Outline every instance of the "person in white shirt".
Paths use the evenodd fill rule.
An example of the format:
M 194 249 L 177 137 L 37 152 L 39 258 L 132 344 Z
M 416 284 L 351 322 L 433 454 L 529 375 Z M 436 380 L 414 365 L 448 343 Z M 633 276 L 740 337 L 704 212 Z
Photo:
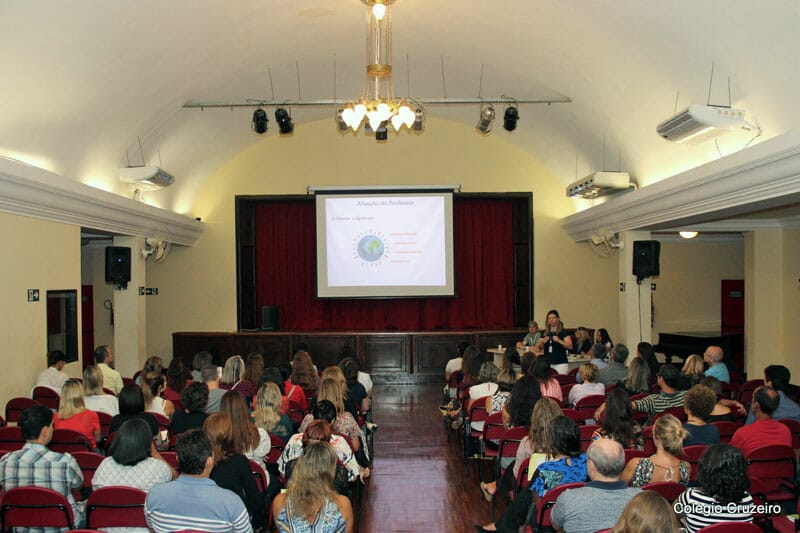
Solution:
M 114 391 L 118 396 L 124 385 L 122 378 L 119 372 L 115 370 L 113 366 L 114 356 L 110 346 L 106 345 L 101 345 L 95 349 L 94 355 L 95 361 L 103 376 L 104 387 Z
M 119 414 L 118 400 L 115 396 L 103 393 L 103 376 L 97 365 L 89 365 L 84 371 L 83 376 L 84 398 L 84 402 L 87 409 L 107 413 L 113 417 Z
M 61 350 L 54 350 L 47 353 L 47 361 L 48 367 L 39 374 L 35 386 L 43 386 L 48 387 L 60 393 L 62 386 L 70 377 L 62 371 L 66 363 L 66 355 Z

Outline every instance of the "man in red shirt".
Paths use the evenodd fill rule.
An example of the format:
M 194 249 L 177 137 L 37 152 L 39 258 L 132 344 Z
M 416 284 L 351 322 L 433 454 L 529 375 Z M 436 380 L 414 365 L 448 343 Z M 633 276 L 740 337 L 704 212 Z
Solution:
M 762 386 L 755 390 L 751 405 L 751 410 L 755 415 L 755 422 L 740 428 L 732 435 L 731 444 L 741 450 L 745 456 L 754 450 L 765 446 L 774 445 L 791 446 L 792 442 L 790 431 L 786 425 L 772 418 L 772 414 L 777 408 L 779 404 L 779 395 L 772 387 Z

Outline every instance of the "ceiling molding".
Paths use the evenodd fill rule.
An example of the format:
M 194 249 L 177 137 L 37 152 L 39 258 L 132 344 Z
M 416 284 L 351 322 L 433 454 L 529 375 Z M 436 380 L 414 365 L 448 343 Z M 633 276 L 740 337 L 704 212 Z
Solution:
M 603 203 L 562 219 L 562 226 L 575 241 L 585 240 L 602 226 L 616 232 L 628 230 L 654 230 L 690 225 L 693 229 L 699 224 L 716 221 L 797 202 L 800 197 L 800 133 L 791 132 L 631 192 L 620 194 Z M 755 228 L 759 223 L 752 220 L 744 230 Z
M 710 243 L 714 242 L 718 243 L 727 242 L 741 242 L 744 238 L 741 233 L 728 233 L 724 234 L 718 233 L 700 233 L 695 237 L 691 239 L 686 239 L 675 233 L 661 233 L 655 232 L 650 235 L 653 240 L 657 240 L 661 242 L 690 244 L 695 243 Z
M 203 226 L 201 222 L 179 214 L 142 203 L 83 184 L 37 167 L 31 166 L 15 160 L 0 158 L 0 211 L 25 216 L 60 222 L 122 235 L 156 237 L 176 244 L 192 246 L 203 232 Z

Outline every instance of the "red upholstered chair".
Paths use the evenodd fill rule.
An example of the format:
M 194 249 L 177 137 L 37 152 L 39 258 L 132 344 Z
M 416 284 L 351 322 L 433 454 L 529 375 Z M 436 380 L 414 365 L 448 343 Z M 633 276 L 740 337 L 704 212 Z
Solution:
M 593 425 L 583 425 L 579 426 L 580 434 L 581 451 L 586 452 L 592 441 L 592 434 L 601 426 L 592 424 Z
M 279 437 L 273 434 L 269 434 L 271 441 L 271 445 L 269 453 L 263 458 L 263 462 L 269 464 L 277 464 L 278 460 L 282 453 L 285 447 L 285 442 Z
M 100 411 L 96 411 L 100 424 L 101 428 L 101 432 L 104 437 L 108 436 L 110 432 L 111 425 L 113 418 L 110 414 Z
M 543 531 L 547 528 L 552 528 L 551 515 L 552 507 L 554 506 L 557 499 L 564 491 L 577 488 L 584 487 L 584 482 L 578 483 L 567 483 L 553 488 L 544 494 L 541 498 L 534 491 L 534 499 L 536 503 L 537 515 L 537 531 Z
M 571 408 L 562 408 L 562 414 L 567 417 L 571 419 L 580 425 L 585 423 L 585 419 L 575 409 Z
M 585 419 L 594 419 L 594 414 L 598 407 L 604 403 L 606 398 L 605 395 L 592 395 L 581 398 L 577 403 L 576 401 L 575 410 Z
M 644 441 L 644 450 L 648 456 L 653 454 L 657 451 L 653 439 L 653 426 L 649 424 L 642 432 L 642 437 Z
M 465 461 L 469 459 L 467 452 L 469 439 L 478 439 L 482 434 L 482 430 L 479 431 L 472 428 L 472 423 L 483 422 L 489 417 L 485 407 L 488 396 L 483 396 L 473 401 L 471 405 L 464 421 L 464 457 Z
M 555 376 L 561 386 L 572 384 L 576 384 L 576 374 L 558 374 Z
M 644 490 L 651 490 L 659 494 L 670 503 L 672 503 L 683 493 L 686 488 L 684 485 L 676 482 L 669 482 L 666 481 L 662 482 L 654 482 L 646 484 L 641 487 Z
M 561 386 L 562 396 L 564 400 L 563 401 L 563 405 L 568 405 L 568 401 L 570 390 L 577 384 L 575 383 L 570 383 Z
M 92 487 L 93 476 L 99 465 L 106 458 L 101 454 L 85 451 L 79 451 L 75 452 L 71 452 L 71 454 L 76 460 L 83 474 L 83 487 L 89 489 Z
M 738 401 L 744 405 L 746 409 L 748 409 L 752 401 L 753 394 L 756 389 L 764 384 L 763 379 L 754 379 L 746 382 L 739 387 L 739 394 Z
M 160 452 L 160 454 L 165 461 L 178 471 L 180 471 L 178 462 L 177 453 L 173 451 L 166 451 L 164 452 Z
M 14 426 L 0 428 L 0 448 L 6 450 L 11 451 L 21 449 L 25 443 L 21 428 Z
M 739 522 L 722 522 L 699 529 L 697 533 L 761 533 L 763 530 L 753 523 Z
M 135 379 L 133 378 L 122 377 L 123 383 L 123 385 L 136 384 Z M 141 371 L 136 372 L 139 373 L 141 373 Z
M 34 405 L 43 405 L 32 398 L 20 397 L 10 399 L 6 404 L 5 409 L 5 417 L 6 423 L 10 424 L 13 423 L 18 424 L 19 418 L 22 412 L 27 408 Z
M 667 415 L 671 415 L 676 417 L 679 421 L 684 422 L 687 420 L 687 416 L 683 407 L 673 407 L 661 412 L 654 415 L 650 423 L 654 423 L 657 419 Z
M 691 445 L 683 448 L 683 457 L 691 466 L 691 480 L 696 480 L 697 477 L 700 459 L 702 455 L 708 447 L 707 445 Z
M 0 521 L 3 531 L 15 527 L 41 528 L 46 527 L 73 529 L 74 520 L 73 511 L 68 501 L 64 495 L 48 488 L 30 486 L 12 488 L 3 495 L 2 506 L 0 510 Z
M 103 387 L 102 389 L 104 393 L 105 394 L 113 396 L 117 396 L 116 392 L 114 390 L 109 388 Z
M 268 477 L 262 465 L 254 460 L 250 459 L 249 461 L 251 468 L 252 473 L 255 479 L 258 489 L 262 494 L 266 491 L 268 484 Z
M 792 419 L 779 419 L 778 421 L 782 423 L 788 427 L 792 435 L 792 446 L 796 451 L 800 446 L 800 422 Z
M 117 486 L 99 488 L 92 492 L 86 503 L 86 515 L 87 527 L 98 529 L 102 529 L 114 527 L 134 527 L 143 528 L 147 527 L 144 511 L 144 506 L 147 493 L 142 490 L 130 487 Z
M 60 397 L 57 391 L 49 387 L 43 386 L 37 386 L 32 389 L 32 399 L 33 399 L 53 410 L 58 410 L 60 402 Z
M 725 421 L 721 421 L 717 422 L 712 422 L 712 425 L 718 429 L 720 437 L 720 443 L 729 444 L 731 440 L 733 434 L 739 426 L 735 422 Z
M 762 483 L 768 500 L 772 502 L 791 500 L 795 502 L 797 498 L 795 490 L 796 459 L 793 449 L 788 446 L 765 446 L 752 451 L 745 458 L 747 465 L 748 475 L 751 479 L 756 478 Z
M 630 449 L 624 449 L 625 459 L 626 464 L 635 458 L 640 458 L 649 457 L 651 454 L 646 451 L 642 450 Z
M 70 429 L 54 429 L 52 439 L 48 446 L 51 450 L 56 451 L 61 453 L 83 451 L 92 452 L 93 448 L 87 437 L 81 433 Z
M 489 459 L 495 461 L 499 455 L 500 440 L 506 431 L 503 425 L 502 412 L 498 412 L 488 415 L 485 421 L 482 436 L 480 453 L 482 459 Z M 478 480 L 482 482 L 482 473 L 481 462 L 478 462 Z
M 158 413 L 148 411 L 148 414 L 152 415 L 158 424 L 159 426 L 159 431 L 167 430 L 170 435 L 171 431 L 169 427 L 170 423 L 169 418 L 165 416 Z

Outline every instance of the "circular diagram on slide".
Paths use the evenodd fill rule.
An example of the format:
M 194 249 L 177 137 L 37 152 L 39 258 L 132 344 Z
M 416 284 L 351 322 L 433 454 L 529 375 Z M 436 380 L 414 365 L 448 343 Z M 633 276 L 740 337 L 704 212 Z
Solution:
M 375 262 L 380 260 L 384 256 L 385 247 L 382 239 L 374 234 L 369 234 L 361 237 L 358 242 L 356 249 L 359 257 L 363 260 L 369 262 Z

